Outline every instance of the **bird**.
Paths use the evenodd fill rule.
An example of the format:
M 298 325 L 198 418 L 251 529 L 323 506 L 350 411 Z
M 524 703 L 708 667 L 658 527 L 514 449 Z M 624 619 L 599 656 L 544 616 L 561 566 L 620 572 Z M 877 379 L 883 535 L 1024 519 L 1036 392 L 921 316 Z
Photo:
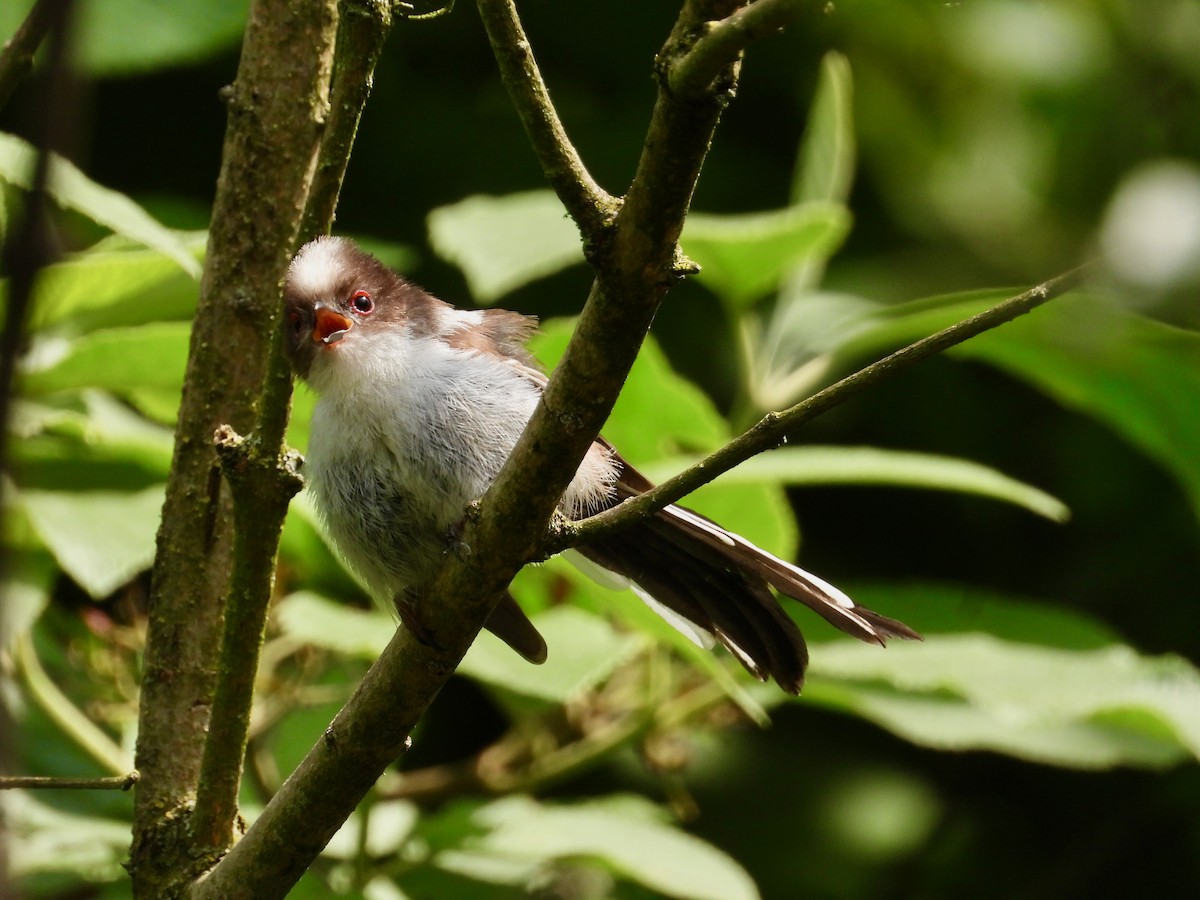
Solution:
M 501 469 L 533 413 L 548 379 L 525 345 L 537 329 L 537 318 L 502 309 L 459 309 L 435 297 L 344 237 L 322 236 L 304 245 L 293 257 L 284 280 L 284 348 L 294 373 L 316 394 L 303 470 L 312 499 L 331 542 L 371 594 L 412 626 L 413 597 L 437 572 L 470 503 L 483 495 Z M 834 585 L 766 551 L 686 507 L 674 503 L 625 530 L 570 550 L 578 566 L 608 585 L 627 585 L 666 621 L 703 648 L 722 644 L 757 680 L 773 679 L 786 692 L 799 694 L 809 659 L 803 634 L 771 590 L 798 601 L 853 637 L 883 645 L 888 638 L 921 639 L 909 626 L 862 607 Z M 600 436 L 588 450 L 557 505 L 562 515 L 573 521 L 603 511 L 654 486 Z M 548 656 L 546 641 L 507 591 L 484 626 L 533 664 Z

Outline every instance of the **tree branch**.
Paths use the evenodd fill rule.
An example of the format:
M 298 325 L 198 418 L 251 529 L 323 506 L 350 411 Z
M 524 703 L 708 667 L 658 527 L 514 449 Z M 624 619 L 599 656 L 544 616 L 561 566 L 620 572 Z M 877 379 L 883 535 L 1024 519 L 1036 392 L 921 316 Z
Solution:
M 229 118 L 205 269 L 200 291 L 153 574 L 136 762 L 143 779 L 137 789 L 131 870 L 136 896 L 162 897 L 198 863 L 190 837 L 182 836 L 177 824 L 198 785 L 202 752 L 216 680 L 224 599 L 232 566 L 229 495 L 222 489 L 211 436 L 222 423 L 247 433 L 253 428 L 263 392 L 271 343 L 275 338 L 281 284 L 313 174 L 326 107 L 336 18 L 334 0 L 258 0 L 252 5 L 237 80 L 227 94 Z
M 274 329 L 257 432 L 245 440 L 226 425 L 217 430 L 216 443 L 222 471 L 231 489 L 235 527 L 232 574 L 224 628 L 220 664 L 191 829 L 205 846 L 222 850 L 229 844 L 247 742 L 252 697 L 270 596 L 279 535 L 290 499 L 301 487 L 296 454 L 281 454 L 291 395 L 291 373 L 282 351 L 280 329 Z M 318 162 L 298 233 L 292 238 L 293 250 L 315 235 L 329 230 L 363 106 L 369 94 L 374 67 L 391 24 L 390 6 L 373 0 L 341 0 L 330 98 L 331 110 L 321 142 Z
M 241 839 L 189 895 L 195 898 L 282 898 L 392 760 L 406 748 L 408 734 L 462 658 L 503 588 L 539 545 L 556 502 L 608 414 L 663 294 L 679 275 L 676 243 L 699 171 L 734 77 L 730 70 L 720 93 L 682 103 L 661 87 L 635 180 L 616 222 L 611 251 L 606 255 L 571 345 L 531 423 L 493 487 L 464 524 L 462 555 L 450 555 L 434 585 L 416 603 L 430 643 L 423 643 L 401 627 L 327 731 Z M 679 51 L 701 20 L 729 12 L 727 2 L 688 2 L 662 52 L 663 59 Z
M 138 782 L 138 773 L 134 771 L 121 776 L 92 778 L 82 778 L 39 776 L 0 776 L 0 790 L 13 789 L 75 789 L 128 791 Z
M 640 496 L 624 501 L 615 507 L 585 520 L 561 525 L 552 543 L 551 554 L 619 532 L 647 518 L 757 454 L 780 445 L 788 433 L 881 381 L 949 348 L 1027 313 L 1078 285 L 1088 267 L 1080 267 L 1042 283 L 987 310 L 907 346 L 863 368 L 784 411 L 770 413 L 737 438 L 698 463 Z
M 478 0 L 477 5 L 497 62 L 501 78 L 518 113 L 546 178 L 583 234 L 585 248 L 599 241 L 609 226 L 621 202 L 607 193 L 595 182 L 569 139 L 554 107 L 517 13 L 514 0 Z
M 319 160 L 303 221 L 300 226 L 296 249 L 317 235 L 328 232 L 334 220 L 337 202 L 362 113 L 372 88 L 374 70 L 393 23 L 391 0 L 339 0 L 339 17 L 330 101 L 330 111 L 321 146 Z
M 32 69 L 37 50 L 55 22 L 61 15 L 65 5 L 62 0 L 39 0 L 30 10 L 26 18 L 11 38 L 6 41 L 0 54 L 0 109 L 5 106 L 18 85 Z
M 725 68 L 736 63 L 747 46 L 754 41 L 776 32 L 797 19 L 812 5 L 811 0 L 757 0 L 718 21 L 705 23 L 703 34 L 695 42 L 689 51 L 672 62 L 667 77 L 671 89 L 682 96 L 696 96 L 709 89 Z

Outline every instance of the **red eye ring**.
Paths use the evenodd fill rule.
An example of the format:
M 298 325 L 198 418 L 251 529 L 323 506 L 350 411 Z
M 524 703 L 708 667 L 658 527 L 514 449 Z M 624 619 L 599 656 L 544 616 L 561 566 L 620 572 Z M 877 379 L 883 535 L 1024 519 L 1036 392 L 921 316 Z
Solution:
M 358 290 L 351 295 L 350 304 L 354 311 L 362 315 L 367 315 L 374 311 L 374 302 L 369 292 L 362 290 Z

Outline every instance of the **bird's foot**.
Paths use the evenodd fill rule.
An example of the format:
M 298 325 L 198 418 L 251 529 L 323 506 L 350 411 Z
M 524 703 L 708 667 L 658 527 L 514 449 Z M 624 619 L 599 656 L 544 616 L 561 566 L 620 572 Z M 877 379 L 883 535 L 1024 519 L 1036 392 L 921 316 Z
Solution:
M 412 595 L 400 593 L 395 596 L 393 603 L 401 622 L 410 633 L 422 644 L 438 652 L 444 652 L 448 649 L 436 639 L 431 630 L 426 627 L 419 613 L 415 599 Z

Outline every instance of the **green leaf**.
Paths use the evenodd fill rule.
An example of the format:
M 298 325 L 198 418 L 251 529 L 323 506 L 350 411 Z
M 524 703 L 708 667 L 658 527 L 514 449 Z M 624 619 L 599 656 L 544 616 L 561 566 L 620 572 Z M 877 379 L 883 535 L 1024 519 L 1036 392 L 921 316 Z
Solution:
M 52 158 L 48 182 L 48 192 L 59 205 L 79 213 L 123 236 L 127 237 L 161 253 L 171 259 L 193 279 L 199 279 L 200 266 L 187 244 L 174 232 L 163 226 L 130 198 L 94 182 L 67 160 L 56 156 Z M 36 152 L 28 143 L 12 135 L 0 133 L 0 178 L 25 190 L 31 189 Z M 131 30 L 139 42 L 145 39 L 139 27 Z
M 809 446 L 776 449 L 756 456 L 721 476 L 716 483 L 730 487 L 763 484 L 795 486 L 838 485 L 885 486 L 950 491 L 980 496 L 1014 504 L 1053 521 L 1064 522 L 1070 517 L 1069 509 L 1060 501 L 1040 489 L 1011 478 L 992 468 L 963 459 L 931 454 L 866 447 Z M 698 461 L 692 457 L 661 460 L 646 469 L 647 476 L 662 481 Z
M 336 603 L 313 592 L 302 591 L 289 594 L 272 609 L 272 621 L 285 634 L 315 646 L 371 660 L 379 656 L 390 640 L 396 628 L 396 621 L 382 612 L 372 610 L 368 611 Z
M 22 487 L 60 491 L 108 488 L 123 490 L 140 489 L 165 480 L 172 457 L 173 435 L 171 430 L 146 420 L 112 397 L 100 391 L 86 390 L 77 396 L 56 397 L 53 402 L 20 401 L 15 407 L 13 432 L 22 439 L 14 443 L 14 456 L 19 460 L 18 481 Z
M 570 606 L 559 606 L 533 616 L 532 621 L 545 638 L 549 649 L 548 661 L 539 666 L 530 665 L 489 632 L 482 632 L 460 665 L 459 672 L 506 691 L 555 703 L 565 703 L 601 683 L 645 644 L 639 635 L 620 634 L 604 619 Z
M 1121 643 L 1120 637 L 1112 628 L 1077 610 L 1027 598 L 984 590 L 979 587 L 931 582 L 854 585 L 853 595 L 857 602 L 913 625 L 924 635 L 978 632 L 1012 643 L 1043 646 L 1064 650 L 1087 650 L 1108 647 Z M 843 635 L 828 626 L 820 634 L 843 639 Z
M 11 872 L 15 878 L 30 879 L 36 876 L 58 873 L 98 884 L 119 881 L 127 882 L 128 875 L 121 866 L 128 854 L 130 830 L 128 822 L 61 811 L 38 801 L 27 791 L 0 791 L 0 811 L 5 816 Z
M 38 535 L 66 573 L 94 598 L 104 598 L 149 567 L 154 557 L 155 541 L 164 495 L 164 486 L 159 485 L 135 492 L 95 491 L 65 492 L 22 490 L 19 500 Z
M 659 808 L 636 796 L 616 796 L 594 801 L 565 805 L 540 804 L 530 798 L 513 796 L 482 806 L 472 819 L 489 831 L 469 844 L 464 852 L 444 851 L 435 859 L 441 866 L 458 871 L 468 868 L 477 874 L 485 856 L 513 864 L 525 861 L 531 864 L 581 857 L 601 860 L 617 874 L 664 896 L 706 900 L 747 900 L 760 896 L 752 880 L 743 868 L 719 849 L 666 823 Z
M 531 617 L 535 625 L 545 638 L 550 649 L 548 662 L 540 666 L 531 665 L 486 630 L 480 634 L 458 669 L 461 673 L 507 691 L 552 702 L 564 702 L 600 683 L 643 644 L 639 636 L 618 634 L 607 622 L 589 613 L 570 607 L 557 607 Z M 285 634 L 313 645 L 372 660 L 382 652 L 395 630 L 396 622 L 384 613 L 343 606 L 311 592 L 297 592 L 287 597 L 273 609 L 273 621 Z
M 1187 491 L 1194 510 L 1200 516 L 1200 421 L 1195 398 L 1200 396 L 1200 334 L 1150 319 L 1086 294 L 1071 294 L 954 348 L 952 354 L 988 362 L 1031 384 L 1067 407 L 1096 418 L 1174 474 Z M 1013 292 L 991 291 L 931 298 L 881 313 L 873 328 L 858 331 L 833 357 L 840 361 L 862 358 L 931 333 L 999 302 Z
M 455 204 L 434 209 L 427 218 L 430 245 L 441 257 L 462 269 L 475 299 L 484 303 L 492 302 L 514 289 L 583 261 L 579 232 L 552 191 L 540 190 L 503 196 L 471 196 Z
M 236 47 L 245 27 L 248 0 L 209 0 L 201 5 L 164 3 L 159 0 L 84 0 L 78 4 L 79 14 L 73 25 L 73 65 L 94 76 L 133 75 L 167 67 L 193 64 Z M 7 0 L 0 8 L 0 34 L 10 35 L 28 11 L 34 0 Z
M 1200 756 L 1200 673 L 1189 662 L 1174 656 L 1146 657 L 1121 644 L 1093 650 L 1065 650 L 1002 641 L 986 635 L 931 636 L 922 644 L 892 644 L 886 651 L 848 642 L 829 643 L 813 654 L 806 699 L 851 710 L 916 743 L 947 750 L 988 749 L 1040 762 L 1082 768 L 1104 768 L 1122 765 L 1161 767 Z
M 853 119 L 853 81 L 848 59 L 841 53 L 829 52 L 822 58 L 820 74 L 797 161 L 797 168 L 793 183 L 792 203 L 801 204 L 819 201 L 844 202 L 848 199 L 852 183 L 856 158 L 856 149 Z
M 651 335 L 644 343 L 604 430 L 605 435 L 633 465 L 640 466 L 660 458 L 678 454 L 681 449 L 714 450 L 728 439 L 728 427 L 711 402 L 699 388 L 674 372 L 658 344 Z M 536 355 L 550 370 L 558 363 L 574 330 L 576 320 L 564 318 L 547 321 L 529 345 Z
M 143 388 L 166 388 L 177 392 L 182 389 L 191 327 L 188 322 L 158 322 L 141 326 L 109 329 L 89 334 L 74 341 L 64 356 L 51 365 L 27 374 L 23 382 L 27 393 L 34 394 L 92 387 L 106 389 L 119 394 L 131 393 Z
M 843 242 L 850 229 L 850 214 L 842 204 L 828 202 L 811 202 L 774 211 L 732 215 L 691 214 L 687 218 L 680 241 L 683 252 L 702 267 L 697 278 L 737 312 L 776 289 L 784 277 L 796 267 L 809 262 L 828 258 Z
M 198 289 L 195 281 L 160 252 L 144 250 L 111 250 L 97 248 L 41 270 L 35 283 L 31 327 L 36 332 L 51 328 L 77 334 L 104 328 L 136 325 L 168 320 L 190 320 L 194 312 Z M 187 236 L 188 245 L 197 254 L 202 251 L 204 235 Z

